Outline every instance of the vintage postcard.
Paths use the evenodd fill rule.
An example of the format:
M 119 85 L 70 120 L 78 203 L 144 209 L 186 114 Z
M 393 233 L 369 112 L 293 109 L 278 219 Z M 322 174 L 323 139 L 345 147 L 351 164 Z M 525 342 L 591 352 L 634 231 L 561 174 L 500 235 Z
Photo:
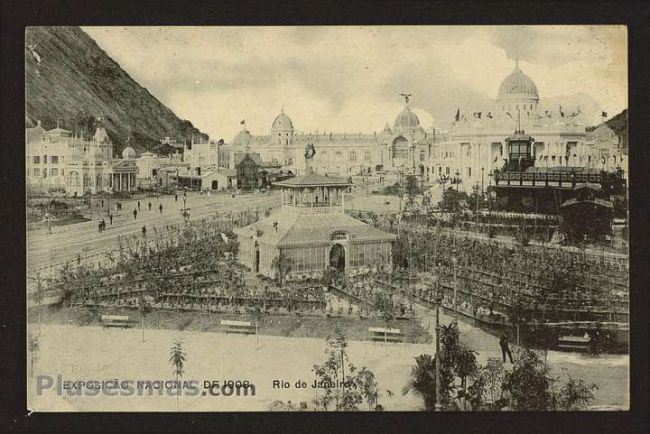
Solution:
M 27 407 L 34 412 L 407 411 L 548 411 L 629 409 L 628 92 L 627 27 L 610 25 L 551 26 L 33 27 L 25 28 L 25 147 L 27 239 Z

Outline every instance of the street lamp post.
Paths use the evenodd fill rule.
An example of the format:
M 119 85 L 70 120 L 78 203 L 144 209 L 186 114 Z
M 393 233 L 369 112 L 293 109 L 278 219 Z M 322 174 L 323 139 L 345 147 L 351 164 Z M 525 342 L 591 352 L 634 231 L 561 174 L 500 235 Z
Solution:
M 455 173 L 455 176 L 454 180 L 456 185 L 456 192 L 458 192 L 458 187 L 460 180 L 460 172 L 459 174 L 458 168 Z
M 457 275 L 457 259 L 454 255 L 452 258 L 453 270 L 453 279 L 454 283 L 453 290 L 453 308 L 454 316 L 457 316 L 457 292 L 458 288 Z
M 476 193 L 475 220 L 475 226 L 477 233 L 479 232 L 478 219 L 479 198 L 478 189 L 478 180 L 476 183 Z M 482 198 L 482 193 L 481 196 Z
M 491 169 L 490 172 L 488 174 L 489 179 L 488 196 L 488 210 L 491 211 L 491 200 L 492 202 L 491 193 L 491 186 L 492 178 L 494 175 L 493 171 Z
M 435 368 L 435 386 L 436 390 L 434 411 L 442 411 L 441 394 L 441 386 L 440 363 L 441 365 L 440 356 L 440 335 L 439 312 L 442 299 L 441 299 L 438 280 L 436 279 L 435 283 L 436 287 L 435 296 Z
M 482 166 L 481 169 L 481 193 L 482 199 L 484 196 L 484 166 Z

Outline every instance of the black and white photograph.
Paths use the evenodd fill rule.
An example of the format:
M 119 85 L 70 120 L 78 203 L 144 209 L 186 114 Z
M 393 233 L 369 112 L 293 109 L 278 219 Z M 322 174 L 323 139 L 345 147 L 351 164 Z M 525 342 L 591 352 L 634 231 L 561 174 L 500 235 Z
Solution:
M 26 299 L 26 405 L 30 412 L 520 412 L 629 411 L 630 403 L 630 269 L 628 181 L 628 28 L 624 25 L 545 25 L 27 26 L 24 31 L 26 288 L 13 288 Z

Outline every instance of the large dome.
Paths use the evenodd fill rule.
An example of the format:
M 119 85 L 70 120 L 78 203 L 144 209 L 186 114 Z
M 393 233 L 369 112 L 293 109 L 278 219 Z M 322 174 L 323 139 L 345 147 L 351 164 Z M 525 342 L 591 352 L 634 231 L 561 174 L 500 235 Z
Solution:
M 135 159 L 137 155 L 135 149 L 129 146 L 122 151 L 122 159 Z
M 523 72 L 517 65 L 516 65 L 514 71 L 504 79 L 499 88 L 499 99 L 524 98 L 528 99 L 539 100 L 539 96 L 537 87 L 530 77 Z
M 293 124 L 291 119 L 282 111 L 275 119 L 272 124 L 272 130 L 280 130 L 284 131 L 289 130 L 293 130 Z
M 252 136 L 250 132 L 245 128 L 244 128 L 234 137 L 232 141 L 232 145 L 237 146 L 247 146 L 252 143 Z
M 416 114 L 407 107 L 400 113 L 399 113 L 394 122 L 394 129 L 397 130 L 413 128 L 416 128 L 420 126 L 420 121 Z

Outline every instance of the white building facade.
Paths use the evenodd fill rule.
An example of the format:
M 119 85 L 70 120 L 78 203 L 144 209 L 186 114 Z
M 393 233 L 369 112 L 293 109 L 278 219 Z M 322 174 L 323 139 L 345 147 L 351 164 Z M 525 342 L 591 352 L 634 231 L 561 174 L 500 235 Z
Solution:
M 516 62 L 513 72 L 502 81 L 497 98 L 493 105 L 469 114 L 458 111 L 445 140 L 435 143 L 429 163 L 431 173 L 438 179 L 448 177 L 460 179 L 459 189 L 468 192 L 477 186 L 483 189 L 491 183 L 491 175 L 495 169 L 502 169 L 506 159 L 505 139 L 517 130 L 522 130 L 534 138 L 533 151 L 536 167 L 586 167 L 612 171 L 617 167 L 626 167 L 626 159 L 619 146 L 619 140 L 610 128 L 603 124 L 590 134 L 586 130 L 587 122 L 579 107 L 570 113 L 561 106 L 556 110 L 545 110 L 536 85 L 529 76 L 524 73 Z
M 98 126 L 91 140 L 78 135 L 74 135 L 69 131 L 59 127 L 46 131 L 38 121 L 36 128 L 26 128 L 26 180 L 28 193 L 62 192 L 69 196 L 79 196 L 104 192 L 133 191 L 137 186 L 137 168 L 135 164 L 135 151 L 128 146 L 124 151 L 121 159 L 113 159 L 113 146 L 104 127 Z

